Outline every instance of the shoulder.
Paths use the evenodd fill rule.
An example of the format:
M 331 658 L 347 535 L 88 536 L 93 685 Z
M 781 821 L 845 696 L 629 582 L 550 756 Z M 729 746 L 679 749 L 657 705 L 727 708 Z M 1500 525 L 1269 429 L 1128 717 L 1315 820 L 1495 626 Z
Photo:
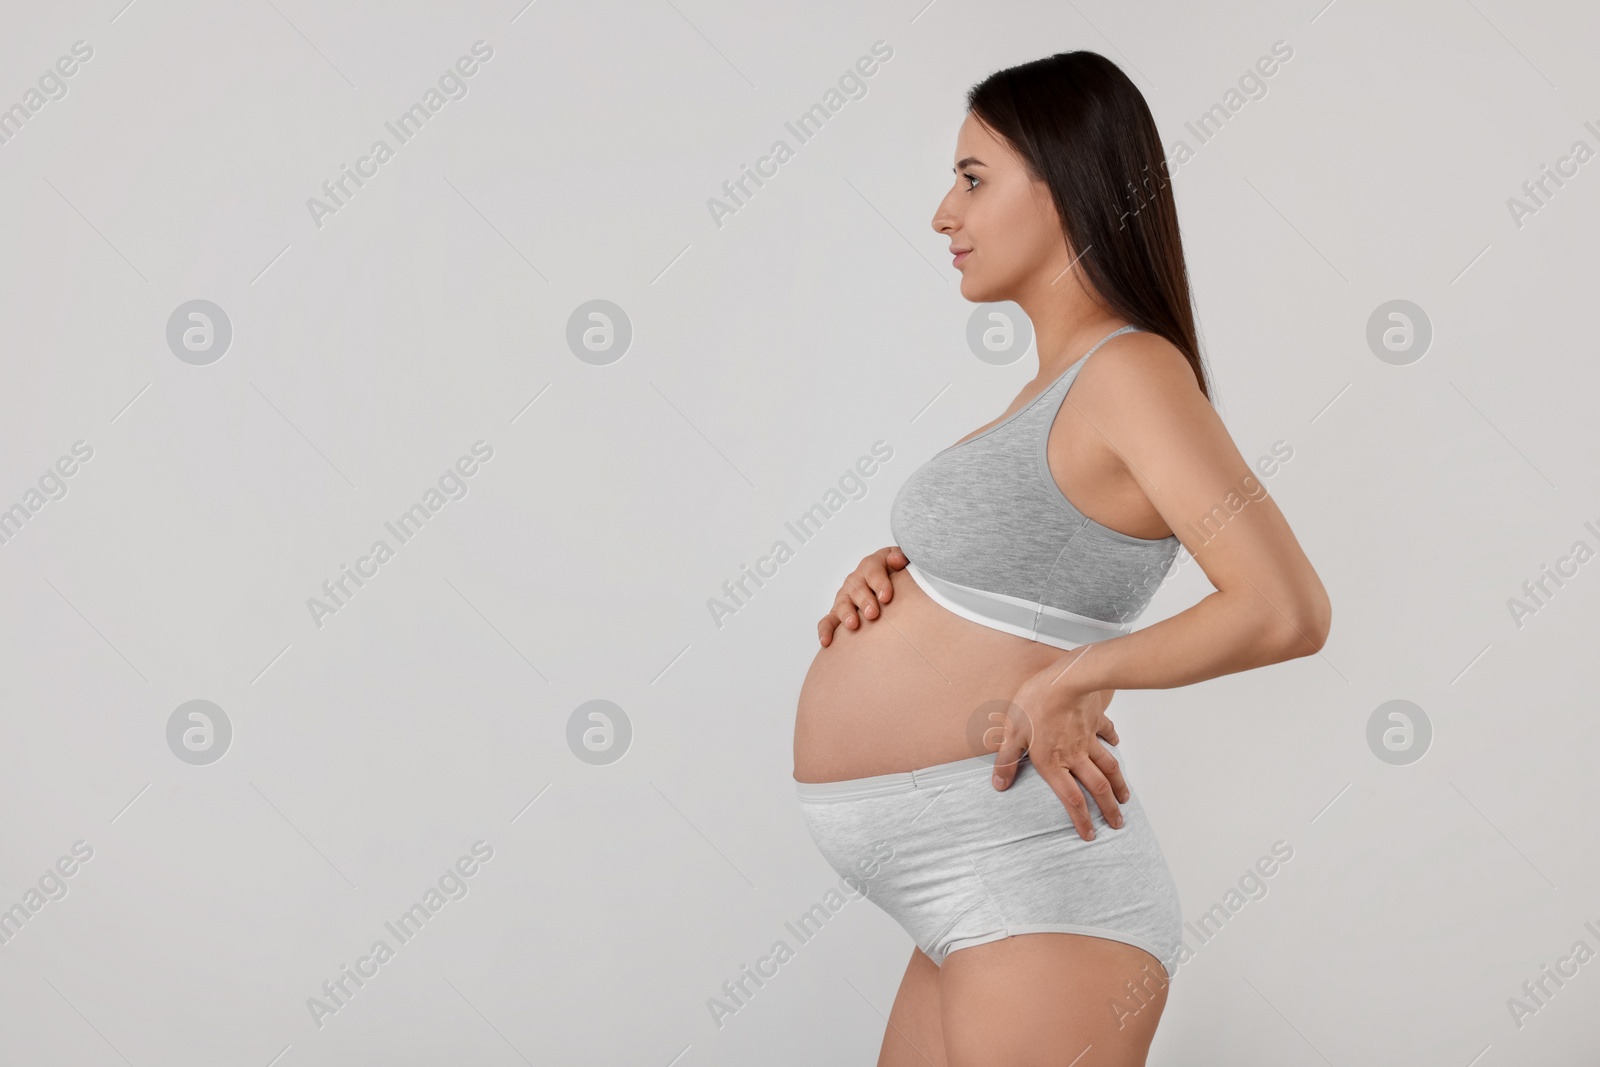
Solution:
M 1079 372 L 1072 392 L 1075 403 L 1091 412 L 1098 410 L 1112 417 L 1120 417 L 1132 409 L 1160 409 L 1187 408 L 1196 403 L 1207 404 L 1194 369 L 1180 349 L 1170 341 L 1150 331 L 1140 330 L 1111 339 L 1089 357 Z
M 1112 454 L 1137 477 L 1148 476 L 1155 485 L 1212 443 L 1227 437 L 1217 412 L 1200 388 L 1195 374 L 1184 354 L 1171 342 L 1152 333 L 1142 331 L 1113 338 L 1087 360 L 1071 398 L 1079 412 L 1094 426 Z

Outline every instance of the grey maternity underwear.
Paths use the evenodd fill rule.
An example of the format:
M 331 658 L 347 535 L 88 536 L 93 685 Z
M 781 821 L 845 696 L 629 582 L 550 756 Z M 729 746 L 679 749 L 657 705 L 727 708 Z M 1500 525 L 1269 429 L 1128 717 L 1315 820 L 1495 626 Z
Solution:
M 865 895 L 899 923 L 922 951 L 940 966 L 949 952 L 1021 934 L 1059 932 L 1094 935 L 1136 946 L 1157 957 L 1170 979 L 1177 969 L 1182 920 L 1176 885 L 1135 791 L 1121 806 L 1124 827 L 1112 829 L 1082 783 L 1095 835 L 1092 842 L 1081 839 L 1062 802 L 1024 754 L 1011 785 L 1001 792 L 990 783 L 996 756 L 992 753 L 919 770 L 825 783 L 796 783 L 799 804 L 811 835 L 830 866 L 864 886 Z M 1116 746 L 1104 745 L 1125 769 L 1126 764 Z

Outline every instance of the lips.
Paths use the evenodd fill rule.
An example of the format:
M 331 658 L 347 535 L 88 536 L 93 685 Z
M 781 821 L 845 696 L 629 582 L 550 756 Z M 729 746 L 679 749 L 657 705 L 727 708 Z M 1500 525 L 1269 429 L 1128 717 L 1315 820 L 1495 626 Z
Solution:
M 953 266 L 960 267 L 971 251 L 971 248 L 960 248 L 952 247 L 950 250 L 953 256 Z

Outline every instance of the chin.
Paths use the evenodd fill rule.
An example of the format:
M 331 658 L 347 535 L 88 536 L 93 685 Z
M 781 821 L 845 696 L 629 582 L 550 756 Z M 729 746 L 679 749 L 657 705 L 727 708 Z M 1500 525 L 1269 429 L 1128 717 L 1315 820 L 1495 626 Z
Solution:
M 963 274 L 960 286 L 960 290 L 963 297 L 970 302 L 979 304 L 1001 302 L 1007 298 L 993 292 L 992 287 L 986 286 L 979 280 L 968 274 Z

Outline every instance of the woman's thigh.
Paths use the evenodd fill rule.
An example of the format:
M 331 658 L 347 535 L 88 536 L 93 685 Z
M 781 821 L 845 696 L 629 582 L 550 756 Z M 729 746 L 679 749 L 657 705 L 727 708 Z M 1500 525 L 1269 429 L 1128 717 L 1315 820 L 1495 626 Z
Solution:
M 891 1010 L 877 1063 L 879 1067 L 947 1067 L 940 1009 L 939 967 L 919 948 L 914 948 Z
M 1168 978 L 1158 959 L 1140 948 L 1106 938 L 1066 933 L 1038 933 L 1014 936 L 948 953 L 938 974 L 939 1003 L 947 1067 L 1143 1067 L 1160 1016 L 1167 1000 Z

